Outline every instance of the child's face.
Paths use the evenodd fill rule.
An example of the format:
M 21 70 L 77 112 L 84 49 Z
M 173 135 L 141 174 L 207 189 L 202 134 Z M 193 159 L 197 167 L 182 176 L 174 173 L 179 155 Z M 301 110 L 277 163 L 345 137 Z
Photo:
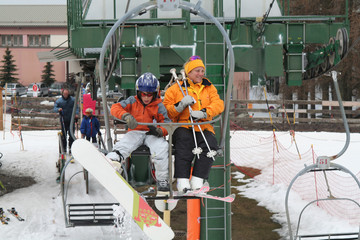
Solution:
M 141 98 L 142 102 L 146 105 L 150 103 L 152 101 L 153 97 L 153 93 L 151 91 L 150 93 L 146 92 L 141 92 Z

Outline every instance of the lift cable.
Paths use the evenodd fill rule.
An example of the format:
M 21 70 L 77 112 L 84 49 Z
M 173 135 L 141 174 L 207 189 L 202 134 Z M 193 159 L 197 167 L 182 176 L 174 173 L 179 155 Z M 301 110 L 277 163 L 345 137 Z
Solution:
M 267 10 L 263 16 L 262 20 L 259 24 L 258 27 L 260 30 L 258 36 L 257 41 L 261 41 L 260 40 L 264 33 L 265 29 L 265 23 L 268 17 L 273 6 L 273 3 L 276 1 L 274 0 L 273 0 L 269 6 L 268 10 Z

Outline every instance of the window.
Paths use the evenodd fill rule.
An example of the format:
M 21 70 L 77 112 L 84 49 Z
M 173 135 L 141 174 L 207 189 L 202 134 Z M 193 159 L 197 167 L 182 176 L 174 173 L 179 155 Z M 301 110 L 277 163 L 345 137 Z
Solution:
M 50 45 L 50 35 L 29 35 L 28 38 L 28 43 L 29 47 L 49 47 Z
M 23 46 L 23 36 L 21 35 L 1 35 L 0 42 L 2 47 L 10 46 L 10 47 L 14 46 L 18 47 L 19 46 Z

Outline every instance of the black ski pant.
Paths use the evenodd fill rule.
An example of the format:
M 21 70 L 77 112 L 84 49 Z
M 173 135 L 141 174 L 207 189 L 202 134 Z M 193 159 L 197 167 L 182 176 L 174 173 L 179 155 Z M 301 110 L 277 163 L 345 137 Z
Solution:
M 204 139 L 200 132 L 196 132 L 196 138 L 198 146 L 202 149 L 202 153 L 199 155 L 199 159 L 192 152 L 195 147 L 195 144 L 192 129 L 190 128 L 179 127 L 175 131 L 173 135 L 173 140 L 175 148 L 175 169 L 174 178 L 190 178 L 190 174 L 191 170 L 192 162 L 195 156 L 192 175 L 200 178 L 207 179 L 212 166 L 213 162 L 212 158 L 209 158 L 205 155 L 209 152 Z M 211 150 L 218 150 L 218 145 L 215 136 L 212 132 L 205 130 L 203 132 L 205 136 L 209 146 Z
M 71 149 L 72 144 L 74 141 L 75 140 L 71 137 L 70 132 L 70 122 L 64 122 L 65 131 L 65 135 L 63 139 L 64 152 L 65 151 L 66 153 L 67 147 L 67 141 L 66 137 L 68 137 L 69 149 L 70 151 Z M 74 125 L 72 132 L 74 133 L 75 129 L 75 127 Z
M 96 137 L 90 137 L 86 136 L 86 140 L 91 142 L 94 143 L 98 142 L 97 141 Z M 90 140 L 91 138 L 91 141 Z

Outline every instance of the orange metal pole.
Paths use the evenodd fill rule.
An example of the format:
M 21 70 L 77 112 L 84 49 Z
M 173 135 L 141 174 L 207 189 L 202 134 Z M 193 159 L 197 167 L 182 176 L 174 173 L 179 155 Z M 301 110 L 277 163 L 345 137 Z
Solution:
M 200 238 L 200 223 L 199 219 L 200 217 L 200 199 L 190 199 L 188 200 L 187 201 L 187 240 L 199 240 Z

